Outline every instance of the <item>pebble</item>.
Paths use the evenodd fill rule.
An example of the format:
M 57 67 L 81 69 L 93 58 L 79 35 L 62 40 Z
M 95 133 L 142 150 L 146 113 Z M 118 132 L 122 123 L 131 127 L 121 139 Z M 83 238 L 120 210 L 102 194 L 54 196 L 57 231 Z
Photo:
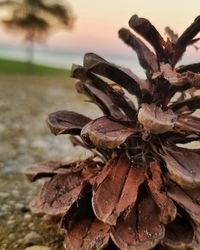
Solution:
M 23 213 L 29 212 L 30 211 L 29 208 L 22 203 L 16 203 L 15 206 L 16 209 Z
M 20 210 L 24 205 L 21 203 L 16 203 L 15 206 L 15 208 Z
M 0 198 L 7 198 L 9 194 L 4 192 L 0 192 Z
M 51 250 L 51 248 L 46 246 L 41 246 L 37 245 L 39 246 L 33 246 L 25 248 L 25 250 Z
M 11 219 L 7 221 L 7 225 L 11 225 L 15 223 L 15 220 Z
M 44 215 L 42 218 L 43 221 L 51 221 L 52 217 L 53 216 L 48 215 Z
M 23 242 L 23 238 L 22 240 L 21 238 L 17 240 L 17 243 L 20 244 Z
M 34 227 L 34 223 L 32 222 L 28 224 L 28 226 L 30 229 Z
M 11 194 L 15 196 L 19 196 L 19 191 L 17 190 L 13 190 L 12 189 Z
M 30 220 L 31 218 L 31 214 L 30 213 L 26 213 L 24 216 L 25 221 L 26 220 Z
M 1 206 L 1 210 L 3 211 L 7 211 L 9 209 L 8 205 L 5 204 Z
M 9 203 L 11 205 L 15 205 L 15 200 L 10 200 Z
M 14 239 L 15 238 L 15 234 L 11 233 L 8 235 L 8 239 Z
M 24 246 L 28 247 L 29 246 L 37 245 L 43 243 L 43 238 L 37 233 L 33 231 L 31 231 L 31 232 L 27 234 L 24 238 Z

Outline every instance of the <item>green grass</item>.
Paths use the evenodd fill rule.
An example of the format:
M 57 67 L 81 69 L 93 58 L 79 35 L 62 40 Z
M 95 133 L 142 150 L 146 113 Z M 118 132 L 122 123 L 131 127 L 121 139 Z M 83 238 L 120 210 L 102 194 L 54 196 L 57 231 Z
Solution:
M 31 65 L 25 62 L 17 61 L 6 59 L 0 59 L 0 73 L 1 75 L 5 74 L 14 75 L 54 75 L 69 75 L 69 70 L 65 69 L 57 68 L 35 64 L 33 64 Z

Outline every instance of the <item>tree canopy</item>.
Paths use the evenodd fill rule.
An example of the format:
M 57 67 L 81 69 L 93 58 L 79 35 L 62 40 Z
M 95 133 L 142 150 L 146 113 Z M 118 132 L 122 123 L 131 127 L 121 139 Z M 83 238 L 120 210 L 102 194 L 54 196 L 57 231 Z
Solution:
M 22 32 L 25 40 L 30 41 L 36 41 L 45 40 L 50 32 L 55 29 L 63 28 L 69 30 L 73 27 L 74 22 L 75 18 L 73 12 L 71 8 L 67 3 L 62 1 L 48 0 L 8 0 L 4 1 L 0 1 L 0 8 L 7 8 L 9 11 L 9 16 L 1 21 L 10 31 Z

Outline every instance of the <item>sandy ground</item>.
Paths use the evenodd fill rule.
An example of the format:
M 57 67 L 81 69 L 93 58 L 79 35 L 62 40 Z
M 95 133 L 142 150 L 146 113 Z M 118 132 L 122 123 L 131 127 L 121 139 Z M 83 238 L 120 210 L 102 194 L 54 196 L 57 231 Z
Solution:
M 0 76 L 0 140 L 1 144 L 0 149 L 0 243 L 0 250 L 18 250 L 25 249 L 26 237 L 30 232 L 35 232 L 41 234 L 43 239 L 42 244 L 49 246 L 53 249 L 62 249 L 62 238 L 56 230 L 55 224 L 48 223 L 48 220 L 42 220 L 31 214 L 28 208 L 28 203 L 33 195 L 38 189 L 37 185 L 29 183 L 22 173 L 24 169 L 32 164 L 48 160 L 67 160 L 86 156 L 86 151 L 74 149 L 70 144 L 67 136 L 60 136 L 56 137 L 51 134 L 45 122 L 48 113 L 60 110 L 72 110 L 94 117 L 100 113 L 94 105 L 84 102 L 84 98 L 76 93 L 73 80 L 66 77 L 55 77 L 5 76 Z

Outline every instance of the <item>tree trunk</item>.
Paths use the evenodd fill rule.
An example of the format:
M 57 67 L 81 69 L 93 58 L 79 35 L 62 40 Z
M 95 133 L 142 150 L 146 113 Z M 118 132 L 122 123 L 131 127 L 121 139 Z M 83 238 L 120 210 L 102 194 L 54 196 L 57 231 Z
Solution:
M 27 68 L 28 72 L 33 73 L 33 69 L 34 53 L 34 43 L 35 39 L 34 41 L 35 34 L 34 36 L 34 31 L 31 31 L 31 32 L 28 37 L 30 38 L 28 38 L 27 53 Z

